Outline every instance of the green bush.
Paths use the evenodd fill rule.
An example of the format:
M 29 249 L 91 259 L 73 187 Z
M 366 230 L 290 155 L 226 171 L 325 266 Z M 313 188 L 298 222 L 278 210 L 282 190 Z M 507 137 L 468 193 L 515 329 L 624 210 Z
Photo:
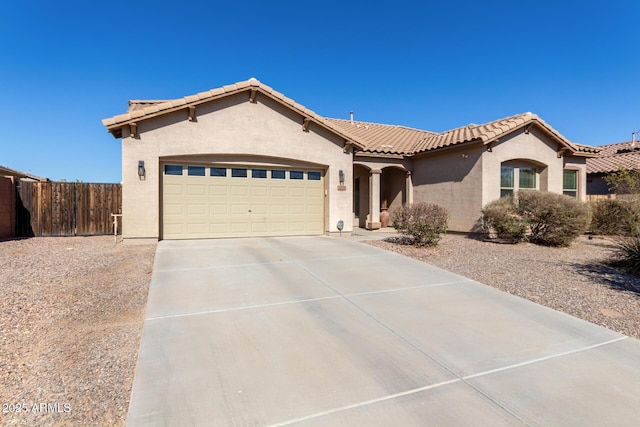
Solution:
M 571 197 L 555 193 L 535 191 L 518 191 L 518 209 L 529 224 L 530 230 L 528 240 L 533 243 L 548 246 L 568 246 L 576 238 L 586 230 L 590 221 L 590 211 L 586 204 Z
M 416 203 L 409 205 L 405 205 L 399 208 L 393 209 L 390 214 L 390 218 L 397 231 L 405 236 L 409 237 L 412 243 L 418 246 L 436 246 L 441 237 L 441 234 L 446 233 L 449 214 L 446 209 L 438 205 L 426 203 Z
M 592 215 L 591 230 L 593 234 L 610 235 L 633 236 L 640 232 L 640 200 L 629 200 L 608 199 L 597 201 L 591 204 Z
M 590 220 L 590 213 L 587 205 L 571 197 L 549 192 L 525 190 L 516 193 L 515 197 L 506 197 L 486 205 L 483 211 L 483 220 L 500 238 L 514 242 L 520 241 L 525 239 L 536 244 L 548 246 L 567 246 L 577 237 L 586 230 Z
M 640 275 L 640 234 L 638 234 L 623 239 L 618 242 L 614 257 L 613 265 L 621 267 L 635 275 Z
M 487 204 L 482 210 L 483 218 L 485 225 L 495 232 L 498 238 L 507 242 L 516 243 L 525 239 L 528 228 L 528 225 L 524 218 L 520 215 L 512 197 L 504 197 Z

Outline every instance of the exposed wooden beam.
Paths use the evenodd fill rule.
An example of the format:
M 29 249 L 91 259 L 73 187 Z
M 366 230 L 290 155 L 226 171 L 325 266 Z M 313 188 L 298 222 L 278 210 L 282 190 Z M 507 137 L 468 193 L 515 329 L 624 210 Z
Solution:
M 530 132 L 530 130 L 533 125 L 533 123 L 531 123 L 526 126 L 525 125 L 524 132 L 525 134 L 529 134 Z
M 308 118 L 304 118 L 302 126 L 302 130 L 306 132 L 308 132 L 308 127 L 311 121 L 312 120 Z
M 188 109 L 188 120 L 191 121 L 195 121 L 196 115 L 196 106 L 189 106 Z
M 349 141 L 345 141 L 344 148 L 343 146 L 343 151 L 344 153 L 348 153 L 351 148 L 353 147 L 353 143 Z
M 250 92 L 250 97 L 249 101 L 252 103 L 255 103 L 256 101 L 255 102 L 257 91 L 257 89 L 251 89 Z
M 565 147 L 563 147 L 557 150 L 557 157 L 559 158 L 563 157 L 564 153 L 567 151 L 569 151 L 569 149 Z
M 492 150 L 495 144 L 499 142 L 499 140 L 495 140 L 490 142 L 487 144 L 487 152 L 492 152 Z
M 130 136 L 131 138 L 135 138 L 138 136 L 137 133 L 137 123 L 130 123 Z

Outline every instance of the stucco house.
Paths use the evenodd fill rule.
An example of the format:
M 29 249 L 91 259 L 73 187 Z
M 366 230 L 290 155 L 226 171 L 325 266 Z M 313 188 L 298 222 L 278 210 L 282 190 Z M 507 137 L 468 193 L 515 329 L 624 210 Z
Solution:
M 606 195 L 612 193 L 604 178 L 609 174 L 618 171 L 621 166 L 629 170 L 640 170 L 640 142 L 632 141 L 606 145 L 599 147 L 601 150 L 597 157 L 587 158 L 587 194 L 592 195 Z
M 174 100 L 152 100 L 130 101 L 126 113 L 102 121 L 114 138 L 122 138 L 123 200 L 123 237 L 128 238 L 170 239 L 317 234 L 351 232 L 354 226 L 376 229 L 380 227 L 380 209 L 383 201 L 391 208 L 402 204 L 423 201 L 440 204 L 450 211 L 450 230 L 467 232 L 473 229 L 486 203 L 522 188 L 531 188 L 568 194 L 584 201 L 586 190 L 586 159 L 596 155 L 597 149 L 572 143 L 535 114 L 525 113 L 481 125 L 472 124 L 441 133 L 403 127 L 348 120 L 324 118 L 255 79 L 245 81 Z

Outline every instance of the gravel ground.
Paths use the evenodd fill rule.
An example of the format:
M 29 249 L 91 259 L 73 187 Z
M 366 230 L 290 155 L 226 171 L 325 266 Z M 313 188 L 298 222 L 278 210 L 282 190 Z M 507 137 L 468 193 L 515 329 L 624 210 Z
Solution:
M 0 425 L 96 425 L 103 426 L 124 425 L 128 406 L 143 323 L 144 311 L 151 275 L 155 245 L 132 246 L 114 242 L 113 236 L 93 237 L 40 238 L 0 241 L 0 379 Z
M 517 245 L 505 244 L 476 240 L 459 235 L 447 234 L 435 248 L 420 248 L 394 243 L 395 238 L 365 242 L 370 244 L 414 258 L 453 272 L 482 283 L 635 338 L 640 338 L 640 278 L 626 274 L 605 264 L 611 257 L 615 247 L 614 239 L 596 236 L 591 240 L 581 236 L 570 248 L 552 248 L 523 243 Z
M 114 242 L 111 236 L 98 237 L 46 238 L 0 241 L 0 389 L 0 425 L 56 425 L 109 426 L 125 424 L 156 245 L 132 246 Z M 480 241 L 449 233 L 436 248 L 417 248 L 381 240 L 366 242 L 371 244 L 421 260 L 483 283 L 636 338 L 640 338 L 640 279 L 603 264 L 611 255 L 614 245 L 611 239 L 595 237 L 592 241 L 582 237 L 570 248 L 547 248 L 529 244 L 507 245 Z M 16 403 L 24 412 L 17 413 Z

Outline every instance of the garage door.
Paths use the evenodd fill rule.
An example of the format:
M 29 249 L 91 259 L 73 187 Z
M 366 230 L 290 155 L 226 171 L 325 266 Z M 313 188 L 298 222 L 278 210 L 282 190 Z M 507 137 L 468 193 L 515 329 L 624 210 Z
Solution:
M 164 164 L 163 168 L 162 201 L 163 208 L 162 221 L 162 233 L 164 239 L 302 235 L 322 234 L 324 229 L 324 175 L 322 171 L 310 169 L 293 169 L 244 166 L 215 166 Z

